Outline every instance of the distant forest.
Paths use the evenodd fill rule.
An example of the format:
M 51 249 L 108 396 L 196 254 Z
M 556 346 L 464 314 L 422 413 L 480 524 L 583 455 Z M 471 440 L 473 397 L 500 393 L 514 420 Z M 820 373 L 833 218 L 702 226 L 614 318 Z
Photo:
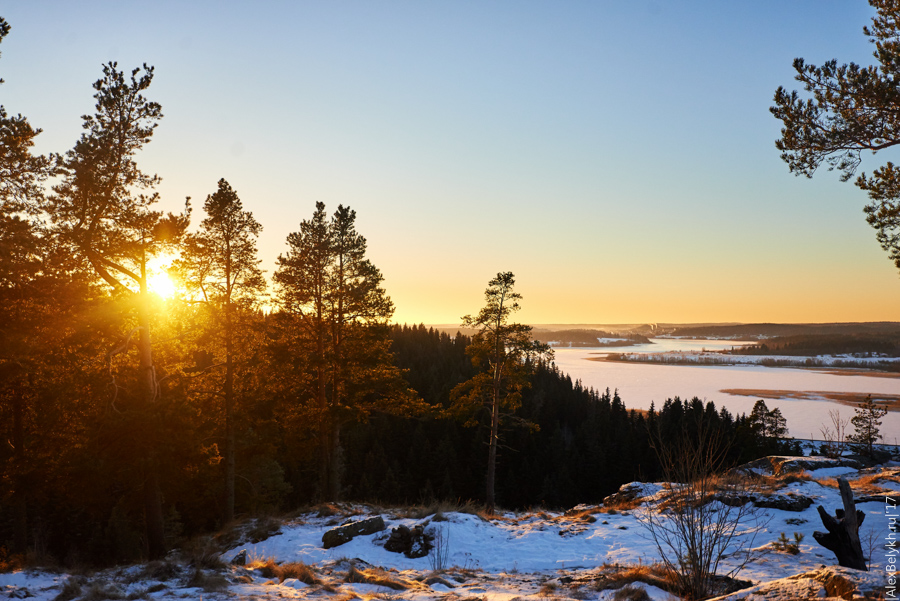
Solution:
M 782 355 L 805 356 L 851 354 L 868 356 L 874 354 L 892 357 L 900 356 L 900 332 L 893 334 L 831 334 L 786 336 L 773 338 L 755 345 L 736 347 L 731 350 L 731 354 L 750 355 Z
M 532 330 L 532 335 L 535 340 L 561 347 L 603 347 L 626 346 L 637 344 L 651 344 L 650 338 L 634 332 L 613 332 L 605 330 L 588 328 L 556 329 L 548 329 L 535 326 Z M 468 336 L 472 336 L 476 330 L 464 328 L 438 326 L 434 329 L 452 336 L 458 333 Z M 607 339 L 601 343 L 600 339 Z
M 628 346 L 636 344 L 650 344 L 650 340 L 644 336 L 632 333 L 622 334 L 602 330 L 588 329 L 547 330 L 535 328 L 532 332 L 534 338 L 542 342 L 564 347 L 597 347 Z M 601 339 L 605 340 L 599 343 Z
M 900 322 L 862 322 L 856 323 L 795 324 L 760 323 L 756 324 L 687 326 L 666 326 L 665 333 L 672 336 L 707 338 L 733 338 L 739 340 L 756 340 L 762 337 L 768 338 L 775 337 L 824 335 L 834 336 L 839 335 L 883 335 L 900 336 Z

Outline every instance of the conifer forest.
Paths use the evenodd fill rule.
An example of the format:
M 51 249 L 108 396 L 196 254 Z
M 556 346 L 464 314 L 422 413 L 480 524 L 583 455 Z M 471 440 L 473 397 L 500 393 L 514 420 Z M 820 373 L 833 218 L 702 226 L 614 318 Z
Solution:
M 0 549 L 14 554 L 29 550 L 62 563 L 105 564 L 160 557 L 191 535 L 211 532 L 240 517 L 272 514 L 322 501 L 416 504 L 439 500 L 496 504 L 504 508 L 563 507 L 600 500 L 628 481 L 658 479 L 661 470 L 649 440 L 700 427 L 715 429 L 732 441 L 733 463 L 791 449 L 765 426 L 767 413 L 737 416 L 697 399 L 672 399 L 646 413 L 631 410 L 615 390 L 588 389 L 555 367 L 550 349 L 513 320 L 519 299 L 511 272 L 491 281 L 482 313 L 465 319 L 472 336 L 393 322 L 394 307 L 378 267 L 371 262 L 352 207 L 319 204 L 288 238 L 269 281 L 262 273 L 256 243 L 264 228 L 226 179 L 211 182 L 204 202 L 188 201 L 180 214 L 156 210 L 158 176 L 141 170 L 140 156 L 164 114 L 152 97 L 153 66 L 125 69 L 109 62 L 94 85 L 95 107 L 70 151 L 45 156 L 32 152 L 39 131 L 23 115 L 0 114 L 0 404 Z M 154 283 L 151 264 L 159 256 L 174 257 L 168 273 L 176 288 L 164 294 Z

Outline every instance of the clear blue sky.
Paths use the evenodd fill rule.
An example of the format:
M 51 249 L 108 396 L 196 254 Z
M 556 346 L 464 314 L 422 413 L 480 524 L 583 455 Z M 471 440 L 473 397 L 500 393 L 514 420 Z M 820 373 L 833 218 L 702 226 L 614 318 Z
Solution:
M 259 250 L 270 272 L 288 234 L 313 213 L 315 201 L 352 206 L 402 322 L 451 323 L 480 307 L 486 282 L 499 271 L 514 271 L 524 299 L 521 320 L 537 323 L 735 321 L 805 321 L 900 320 L 900 279 L 863 218 L 864 193 L 824 171 L 811 181 L 790 175 L 774 147 L 780 124 L 767 112 L 777 86 L 794 87 L 791 61 L 799 55 L 816 64 L 832 58 L 869 64 L 872 49 L 862 32 L 874 11 L 861 0 L 746 2 L 262 2 L 9 2 L 0 11 L 14 28 L 0 48 L 0 103 L 43 129 L 39 150 L 61 152 L 71 147 L 80 133 L 80 116 L 93 108 L 91 84 L 109 59 L 128 69 L 145 62 L 157 68 L 148 96 L 162 104 L 165 117 L 138 164 L 162 177 L 163 208 L 177 209 L 189 195 L 197 208 L 224 176 L 265 228 Z

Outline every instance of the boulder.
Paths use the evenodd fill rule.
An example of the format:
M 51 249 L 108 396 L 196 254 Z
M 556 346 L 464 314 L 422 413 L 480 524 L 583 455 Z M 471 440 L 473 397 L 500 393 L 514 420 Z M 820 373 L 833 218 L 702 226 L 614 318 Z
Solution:
M 243 566 L 246 564 L 247 554 L 247 550 L 243 549 L 236 555 L 231 560 L 230 564 L 236 566 Z
M 402 525 L 392 529 L 390 537 L 385 543 L 384 548 L 389 551 L 398 553 L 402 553 L 409 558 L 425 557 L 433 547 L 434 534 L 425 531 L 423 525 L 417 525 L 412 528 Z
M 348 523 L 324 532 L 322 539 L 324 548 L 329 549 L 347 543 L 356 536 L 372 534 L 381 531 L 385 529 L 385 524 L 382 516 L 377 516 Z

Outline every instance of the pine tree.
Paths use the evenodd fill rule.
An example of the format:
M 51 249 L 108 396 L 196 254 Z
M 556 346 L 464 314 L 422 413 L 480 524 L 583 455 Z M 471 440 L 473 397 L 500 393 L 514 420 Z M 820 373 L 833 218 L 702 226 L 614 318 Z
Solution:
M 877 11 L 871 27 L 864 27 L 863 31 L 874 45 L 878 65 L 862 66 L 853 63 L 838 65 L 836 60 L 828 61 L 820 67 L 806 63 L 801 57 L 794 60 L 795 80 L 801 83 L 809 99 L 779 87 L 774 96 L 775 105 L 770 110 L 784 125 L 776 145 L 792 173 L 811 177 L 822 163 L 841 172 L 841 179 L 845 182 L 854 176 L 864 153 L 876 153 L 900 144 L 900 89 L 896 83 L 900 73 L 900 6 L 897 0 L 868 0 Z M 876 237 L 895 265 L 900 269 L 900 169 L 890 162 L 875 169 L 869 178 L 864 172 L 855 179 L 856 186 L 867 192 L 872 202 L 864 208 L 868 222 L 876 231 Z
M 283 310 L 293 315 L 298 325 L 296 344 L 311 354 L 308 366 L 312 377 L 301 379 L 302 412 L 317 432 L 320 452 L 319 465 L 319 496 L 333 500 L 340 499 L 343 463 L 340 431 L 345 423 L 365 420 L 375 412 L 402 413 L 419 410 L 421 406 L 402 379 L 400 370 L 393 366 L 388 323 L 395 307 L 382 286 L 383 275 L 366 257 L 366 239 L 355 230 L 356 212 L 340 205 L 331 219 L 327 221 L 324 204 L 319 202 L 312 218 L 301 223 L 300 230 L 288 236 L 289 252 L 279 257 L 275 280 L 278 286 L 278 300 Z
M 204 304 L 211 316 L 216 337 L 224 350 L 224 377 L 221 384 L 224 403 L 225 433 L 225 503 L 224 522 L 228 524 L 234 517 L 235 491 L 235 375 L 238 352 L 236 345 L 240 315 L 255 308 L 266 285 L 257 256 L 256 240 L 262 228 L 249 211 L 245 211 L 239 197 L 226 180 L 220 178 L 217 191 L 207 197 L 203 207 L 207 217 L 201 222 L 199 231 L 186 237 L 182 258 L 178 263 L 186 289 L 193 300 Z
M 875 404 L 870 395 L 855 409 L 855 414 L 851 421 L 855 432 L 847 436 L 848 440 L 856 445 L 858 450 L 869 457 L 875 455 L 873 446 L 881 437 L 880 433 L 881 419 L 888 413 L 886 409 Z
M 477 315 L 467 315 L 462 318 L 462 326 L 478 329 L 466 351 L 472 361 L 481 371 L 469 381 L 457 386 L 450 395 L 453 401 L 450 412 L 467 417 L 467 423 L 474 425 L 477 421 L 477 414 L 472 411 L 485 406 L 489 413 L 489 449 L 486 478 L 486 504 L 488 512 L 493 512 L 495 505 L 495 487 L 497 454 L 501 413 L 515 410 L 520 404 L 523 389 L 528 386 L 534 362 L 553 357 L 549 346 L 532 339 L 530 326 L 511 322 L 511 315 L 519 310 L 520 294 L 514 290 L 515 278 L 511 272 L 502 272 L 490 281 L 485 292 L 485 305 Z
M 151 208 L 159 196 L 151 191 L 160 178 L 141 172 L 135 161 L 135 155 L 149 141 L 162 115 L 160 104 L 146 99 L 143 94 L 153 79 L 153 67 L 132 69 L 130 82 L 112 61 L 103 67 L 103 77 L 94 83 L 95 113 L 84 117 L 82 136 L 71 151 L 67 151 L 61 166 L 63 178 L 48 201 L 55 232 L 89 263 L 93 270 L 117 295 L 128 298 L 136 309 L 137 324 L 126 337 L 120 348 L 125 351 L 134 332 L 138 332 L 139 374 L 142 405 L 152 413 L 159 389 L 153 359 L 150 330 L 150 292 L 148 288 L 147 265 L 150 258 L 179 237 L 187 227 L 189 213 L 165 215 Z M 150 558 L 158 558 L 165 554 L 163 519 L 154 449 L 148 448 L 137 462 L 144 473 L 145 517 Z M 144 432 L 148 447 L 154 444 L 153 419 L 148 418 Z

